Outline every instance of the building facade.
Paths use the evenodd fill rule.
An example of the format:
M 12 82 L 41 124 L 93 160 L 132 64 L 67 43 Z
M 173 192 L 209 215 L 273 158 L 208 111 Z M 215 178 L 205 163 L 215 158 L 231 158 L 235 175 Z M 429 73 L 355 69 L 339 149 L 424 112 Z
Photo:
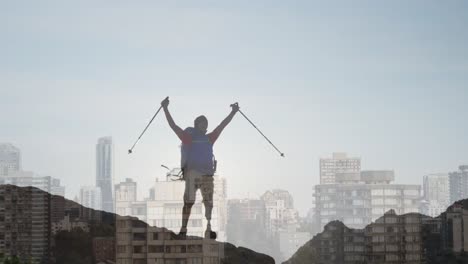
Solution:
M 442 216 L 442 235 L 443 233 L 442 242 L 443 248 L 448 249 L 457 253 L 468 252 L 468 209 L 464 208 L 461 204 L 455 204 L 448 208 L 446 212 Z
M 423 200 L 421 206 L 421 213 L 434 217 L 437 216 L 446 210 L 446 209 L 450 204 L 449 181 L 449 174 L 440 173 L 436 174 L 425 175 L 423 178 Z
M 320 158 L 320 184 L 332 184 L 336 183 L 335 180 L 337 174 L 342 173 L 348 173 L 359 174 L 361 169 L 361 159 L 356 157 L 348 157 L 346 153 L 333 153 L 331 158 Z
M 100 187 L 101 191 L 102 199 L 102 210 L 109 212 L 114 212 L 113 187 L 113 143 L 111 137 L 102 137 L 104 138 L 99 138 L 96 147 L 96 186 Z
M 460 167 L 459 165 L 459 170 L 454 172 L 449 173 L 449 179 L 450 199 L 450 203 L 455 203 L 456 201 L 468 198 L 468 165 L 461 165 Z
M 0 143 L 0 177 L 5 176 L 13 172 L 16 172 L 21 170 L 21 154 L 20 150 L 16 147 L 9 143 Z
M 137 201 L 137 183 L 128 177 L 125 181 L 115 185 L 115 212 L 121 216 L 132 215 L 134 214 L 133 206 Z
M 178 239 L 172 232 L 165 228 L 148 226 L 147 224 L 133 217 L 122 217 L 118 216 L 116 224 L 116 264 L 178 264 L 182 263 L 187 264 L 219 264 L 224 256 L 224 248 L 222 244 L 210 239 L 189 239 Z
M 279 231 L 283 231 L 287 230 L 290 225 L 298 222 L 298 212 L 294 208 L 294 203 L 292 195 L 288 191 L 279 189 L 266 191 L 260 198 L 260 199 L 264 201 L 267 212 L 267 216 L 266 227 L 268 231 L 271 235 L 276 235 Z
M 312 240 L 310 246 L 315 249 L 316 254 L 315 258 L 319 260 L 317 263 L 349 264 L 379 264 L 383 263 L 400 264 L 420 264 L 425 263 L 423 247 L 423 239 L 422 226 L 423 218 L 420 214 L 414 213 L 402 215 L 397 215 L 392 209 L 364 229 L 351 229 L 339 222 L 335 221 L 326 225 L 322 233 Z
M 17 256 L 23 261 L 27 261 L 31 260 L 37 263 L 43 264 L 49 263 L 51 251 L 51 242 L 52 238 L 51 229 L 51 195 L 39 189 L 33 187 L 23 188 L 11 185 L 2 185 L 0 188 L 0 230 L 3 230 L 0 234 L 0 251 L 7 256 Z
M 99 187 L 89 186 L 84 186 L 80 188 L 80 204 L 83 206 L 94 209 L 95 210 L 102 210 L 102 193 L 100 188 Z
M 421 193 L 421 187 L 418 185 L 409 185 L 391 184 L 394 178 L 394 171 L 363 171 L 359 177 L 354 174 L 341 174 L 337 179 L 337 184 L 323 184 L 315 186 L 316 205 L 315 214 L 317 227 L 320 231 L 329 221 L 338 220 L 342 222 L 347 226 L 353 228 L 362 228 L 368 224 L 382 216 L 387 211 L 393 209 L 396 213 L 401 214 L 415 212 L 419 212 Z

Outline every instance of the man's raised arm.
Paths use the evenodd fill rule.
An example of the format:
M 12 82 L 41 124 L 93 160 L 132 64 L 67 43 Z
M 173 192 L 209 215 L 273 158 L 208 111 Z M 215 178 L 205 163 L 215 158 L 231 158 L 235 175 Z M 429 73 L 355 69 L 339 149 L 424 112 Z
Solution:
M 175 123 L 168 109 L 169 102 L 169 98 L 167 98 L 161 102 L 161 106 L 163 107 L 165 115 L 169 125 L 171 128 L 179 138 L 181 140 L 183 140 L 184 131 L 178 126 Z
M 214 142 L 218 137 L 224 129 L 231 121 L 236 113 L 239 111 L 239 107 L 237 103 L 235 103 L 231 105 L 232 109 L 230 113 L 210 134 L 212 135 L 212 142 Z

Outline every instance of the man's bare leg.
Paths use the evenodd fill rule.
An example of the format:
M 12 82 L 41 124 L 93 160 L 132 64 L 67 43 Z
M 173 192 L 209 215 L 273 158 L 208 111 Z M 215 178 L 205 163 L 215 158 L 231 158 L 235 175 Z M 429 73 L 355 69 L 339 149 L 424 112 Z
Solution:
M 186 236 L 187 232 L 187 227 L 189 218 L 191 213 L 191 209 L 193 205 L 193 203 L 184 203 L 184 205 L 182 211 L 182 226 L 180 230 L 179 235 L 184 236 Z

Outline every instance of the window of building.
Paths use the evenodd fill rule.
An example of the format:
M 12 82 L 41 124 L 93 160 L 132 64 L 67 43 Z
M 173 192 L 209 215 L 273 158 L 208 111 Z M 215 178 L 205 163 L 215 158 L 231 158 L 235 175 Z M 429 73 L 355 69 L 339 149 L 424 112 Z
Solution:
M 159 234 L 160 233 L 154 232 L 152 234 L 152 239 L 155 240 L 159 240 Z
M 419 191 L 417 190 L 404 190 L 404 195 L 419 196 Z
M 149 245 L 148 248 L 148 252 L 151 253 L 163 253 L 164 251 L 164 246 L 158 245 Z
M 143 248 L 143 246 L 133 246 L 133 253 L 137 254 L 142 253 L 144 253 Z
M 187 245 L 187 252 L 190 253 L 199 253 L 203 252 L 203 248 L 202 245 Z
M 372 204 L 373 205 L 382 205 L 384 204 L 384 200 L 380 198 L 376 199 L 372 199 L 371 205 Z
M 170 246 L 166 246 L 166 253 L 186 253 L 186 247 L 184 246 L 176 245 L 172 245 Z
M 387 245 L 386 247 L 386 251 L 391 252 L 397 252 L 398 250 L 398 246 L 396 245 Z
M 140 241 L 142 241 L 146 240 L 146 233 L 133 233 L 133 240 Z

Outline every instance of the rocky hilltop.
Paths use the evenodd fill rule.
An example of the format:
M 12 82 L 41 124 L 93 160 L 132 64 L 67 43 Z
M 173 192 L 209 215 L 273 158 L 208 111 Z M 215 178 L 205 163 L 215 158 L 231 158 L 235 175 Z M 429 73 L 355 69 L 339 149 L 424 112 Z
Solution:
M 58 263 L 63 264 L 124 263 L 140 264 L 145 263 L 212 263 L 235 264 L 271 264 L 275 263 L 272 257 L 241 247 L 237 247 L 231 244 L 197 237 L 180 238 L 169 230 L 163 227 L 150 226 L 134 217 L 124 216 L 91 209 L 59 196 L 53 195 L 33 187 L 19 187 L 12 185 L 0 185 L 0 263 L 7 263 L 13 260 L 17 263 Z
M 361 229 L 353 229 L 349 228 L 339 221 L 334 221 L 327 224 L 322 232 L 315 236 L 298 250 L 290 259 L 282 264 L 347 263 L 351 264 L 376 263 L 416 263 L 468 263 L 468 257 L 465 253 L 468 249 L 468 228 L 468 200 L 461 200 L 448 207 L 444 213 L 434 218 L 416 213 L 397 215 L 392 209 L 374 222 Z

